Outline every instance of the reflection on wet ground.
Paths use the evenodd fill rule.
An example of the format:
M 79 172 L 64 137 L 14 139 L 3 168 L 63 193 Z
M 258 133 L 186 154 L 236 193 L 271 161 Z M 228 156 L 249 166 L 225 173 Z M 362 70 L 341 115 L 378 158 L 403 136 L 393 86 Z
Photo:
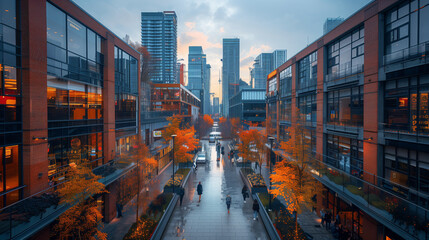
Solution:
M 209 161 L 205 164 L 200 164 L 196 173 L 191 173 L 187 186 L 182 206 L 177 206 L 169 223 L 164 234 L 163 239 L 202 239 L 206 240 L 211 239 L 269 239 L 264 228 L 263 223 L 259 220 L 253 221 L 252 201 L 249 198 L 245 204 L 241 194 L 243 183 L 239 175 L 238 169 L 231 163 L 225 155 L 226 159 L 221 158 L 221 161 L 216 161 L 216 151 L 215 144 L 210 144 L 206 141 L 203 141 L 204 149 L 208 150 L 208 157 Z M 203 186 L 203 191 L 201 202 L 198 202 L 198 196 L 196 192 L 196 186 L 200 180 Z M 232 197 L 232 202 L 230 212 L 228 215 L 225 199 L 228 194 Z M 226 141 L 221 142 L 225 147 L 225 152 L 229 152 Z

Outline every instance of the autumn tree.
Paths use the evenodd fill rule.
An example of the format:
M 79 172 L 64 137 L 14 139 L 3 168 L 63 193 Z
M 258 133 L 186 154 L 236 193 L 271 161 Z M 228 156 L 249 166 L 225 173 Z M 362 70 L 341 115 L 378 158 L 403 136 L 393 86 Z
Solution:
M 223 138 L 230 138 L 235 139 L 239 137 L 238 134 L 239 131 L 241 131 L 241 123 L 239 118 L 230 118 L 228 119 L 224 117 L 221 117 L 219 120 L 219 125 L 221 133 Z
M 257 162 L 261 167 L 264 161 L 264 157 L 267 149 L 265 145 L 267 140 L 267 138 L 264 130 L 260 130 L 253 128 L 254 129 L 244 130 L 239 132 L 239 136 L 240 140 L 238 145 L 238 149 L 244 161 Z M 260 175 L 262 172 L 262 168 L 260 168 Z
M 75 163 L 70 164 L 66 177 L 67 181 L 62 184 L 57 191 L 60 198 L 60 205 L 61 203 L 72 207 L 59 217 L 58 222 L 53 228 L 57 238 L 62 239 L 106 239 L 107 235 L 101 231 L 102 225 L 102 215 L 98 209 L 94 196 L 106 192 L 104 184 L 103 184 L 98 181 L 101 177 L 94 174 L 91 169 L 89 163 L 83 162 L 77 166 Z
M 198 126 L 197 128 L 200 135 L 200 137 L 206 136 L 210 130 L 213 126 L 214 121 L 210 115 L 206 114 L 204 116 L 199 118 L 198 121 Z
M 178 116 L 174 116 L 166 119 L 170 122 L 163 132 L 163 136 L 166 142 L 172 141 L 172 135 L 176 135 L 174 143 L 174 157 L 177 162 L 187 162 L 192 160 L 193 156 L 191 153 L 198 147 L 199 140 L 195 138 L 195 130 L 193 126 L 191 127 L 181 126 L 181 118 L 177 117 Z
M 286 153 L 287 157 L 280 162 L 276 163 L 273 174 L 271 176 L 271 180 L 275 188 L 270 192 L 275 196 L 281 196 L 287 201 L 287 209 L 291 212 L 301 213 L 303 209 L 310 209 L 313 205 L 312 198 L 321 191 L 322 186 L 311 174 L 308 165 L 312 157 L 311 154 L 311 140 L 306 137 L 307 133 L 307 130 L 304 125 L 305 121 L 305 117 L 298 110 L 296 114 L 297 118 L 295 123 L 286 130 L 289 134 L 289 140 L 280 143 L 280 148 Z

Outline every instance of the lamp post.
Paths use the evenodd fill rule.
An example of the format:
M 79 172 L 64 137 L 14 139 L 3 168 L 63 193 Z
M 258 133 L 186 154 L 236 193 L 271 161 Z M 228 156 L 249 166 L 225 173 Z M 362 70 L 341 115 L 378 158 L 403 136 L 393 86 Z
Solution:
M 270 143 L 270 150 L 271 148 L 269 163 L 269 168 L 270 176 L 271 178 L 272 170 L 272 165 L 271 161 L 272 163 L 271 156 L 272 152 L 273 144 L 275 138 L 270 136 L 269 138 L 268 136 L 268 139 Z M 268 211 L 271 211 L 271 190 L 272 188 L 271 179 L 269 179 L 269 191 L 270 189 L 269 198 L 269 207 Z
M 173 196 L 175 193 L 175 183 L 174 179 L 175 173 L 175 154 L 174 150 L 175 146 L 175 137 L 178 135 L 171 135 L 173 140 L 173 164 L 172 162 L 173 168 L 173 174 L 172 178 L 173 182 Z

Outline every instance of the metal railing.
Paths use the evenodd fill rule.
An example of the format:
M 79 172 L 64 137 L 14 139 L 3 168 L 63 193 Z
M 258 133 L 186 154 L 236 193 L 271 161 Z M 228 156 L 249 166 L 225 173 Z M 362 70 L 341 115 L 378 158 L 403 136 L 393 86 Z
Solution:
M 325 185 L 339 194 L 369 214 L 373 218 L 387 226 L 406 239 L 429 239 L 429 230 L 427 227 L 429 223 L 429 210 L 427 206 L 420 206 L 406 199 L 406 191 L 412 191 L 411 189 L 370 173 L 362 170 L 357 177 L 320 160 L 325 156 L 319 154 L 319 156 L 311 157 L 307 163 L 309 171 L 313 174 L 313 176 Z M 292 161 L 294 160 L 281 150 L 274 149 L 284 157 Z
M 361 73 L 364 71 L 364 64 L 359 65 L 351 66 L 351 63 L 348 63 L 344 64 L 339 67 L 340 69 L 337 71 L 326 75 L 325 82 L 334 82 L 341 79 L 354 75 Z
M 72 206 L 60 203 L 60 198 L 56 192 L 57 188 L 61 187 L 61 183 L 27 197 L 4 208 L 0 209 L 0 239 L 24 239 L 29 237 L 33 234 L 47 226 L 68 209 Z M 122 159 L 116 159 L 93 170 L 94 173 L 103 177 L 98 181 L 106 185 L 107 185 L 114 181 L 125 174 L 136 166 L 133 162 Z
M 409 60 L 421 59 L 425 61 L 426 62 L 428 62 L 429 46 L 429 42 L 425 42 L 411 47 L 388 54 L 383 57 L 383 61 L 384 65 L 388 65 L 390 64 L 397 63 Z

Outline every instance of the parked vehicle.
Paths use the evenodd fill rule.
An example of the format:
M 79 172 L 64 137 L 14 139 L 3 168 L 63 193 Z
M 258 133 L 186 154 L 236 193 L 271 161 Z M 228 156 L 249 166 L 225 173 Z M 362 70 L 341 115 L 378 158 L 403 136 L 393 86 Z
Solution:
M 197 156 L 195 161 L 197 164 L 202 163 L 206 163 L 207 159 L 206 154 L 204 152 L 200 152 Z
M 221 133 L 219 132 L 211 132 L 209 136 L 209 143 L 213 143 L 217 140 L 221 139 Z

